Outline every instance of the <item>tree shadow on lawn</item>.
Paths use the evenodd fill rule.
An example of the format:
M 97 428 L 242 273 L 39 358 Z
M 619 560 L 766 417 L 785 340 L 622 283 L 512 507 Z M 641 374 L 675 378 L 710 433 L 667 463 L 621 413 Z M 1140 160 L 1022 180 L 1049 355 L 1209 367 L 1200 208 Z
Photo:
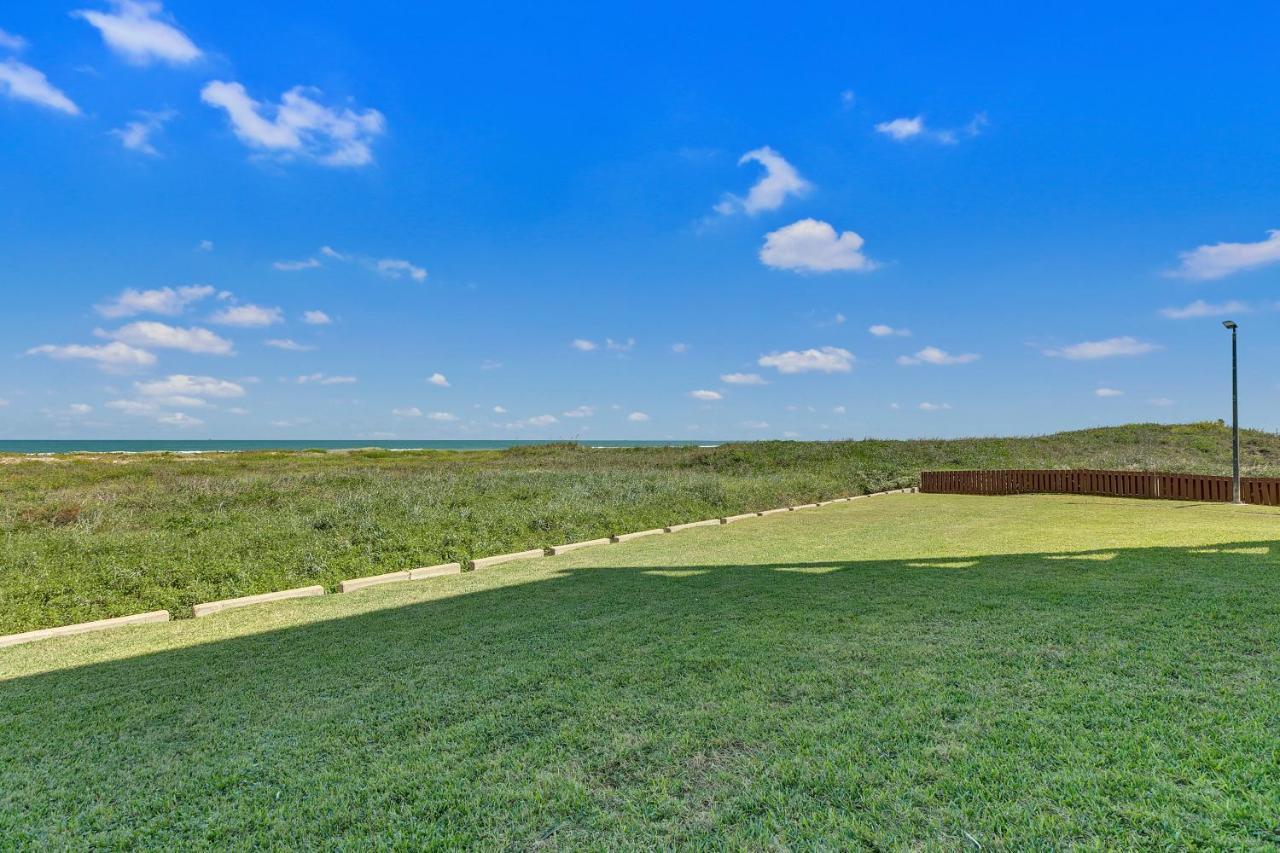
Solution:
M 821 838 L 849 843 L 962 842 L 964 833 L 1007 844 L 1089 838 L 1133 843 L 1177 836 L 1184 841 L 1265 843 L 1280 821 L 1280 774 L 1274 761 L 1273 723 L 1280 713 L 1280 540 L 1212 545 L 907 560 L 573 568 L 520 584 L 0 682 L 0 845 L 201 843 L 364 844 L 375 838 L 416 845 L 683 844 L 729 839 L 750 845 Z

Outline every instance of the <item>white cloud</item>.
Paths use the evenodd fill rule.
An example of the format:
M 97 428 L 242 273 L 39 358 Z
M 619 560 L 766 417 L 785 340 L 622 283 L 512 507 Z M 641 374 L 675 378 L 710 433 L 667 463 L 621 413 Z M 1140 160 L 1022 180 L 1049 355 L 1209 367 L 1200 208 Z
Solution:
M 168 287 L 142 291 L 130 288 L 125 290 L 111 302 L 96 306 L 95 310 L 103 316 L 110 318 L 128 317 L 143 313 L 149 313 L 167 316 L 175 316 L 181 314 L 188 305 L 206 298 L 214 294 L 215 290 L 211 285 L 191 285 L 176 288 Z
M 127 61 L 134 64 L 145 65 L 155 61 L 161 61 L 176 65 L 194 62 L 202 56 L 200 49 L 163 14 L 162 3 L 149 0 L 112 0 L 113 13 L 88 10 L 76 10 L 72 15 L 81 18 L 97 29 L 108 46 Z
M 427 415 L 428 419 L 439 422 L 454 422 L 458 420 L 457 416 L 448 412 L 431 412 Z
M 712 390 L 696 390 L 689 392 L 688 396 L 699 401 L 716 401 L 723 400 L 723 395 L 719 392 Z
M 681 342 L 671 344 L 671 352 L 678 354 L 685 354 L 691 349 L 691 345 Z
M 480 369 L 487 371 L 501 369 L 503 366 L 502 362 L 492 359 L 487 359 L 480 363 Z
M 558 422 L 558 419 L 549 414 L 543 414 L 545 415 L 535 416 L 527 419 L 526 424 L 533 426 L 547 426 Z
M 1094 392 L 1095 395 L 1102 398 L 1110 398 L 1123 396 L 1124 392 L 1117 389 L 1106 387 L 1099 387 Z
M 494 405 L 492 411 L 496 414 L 506 414 L 507 410 L 504 406 L 498 405 Z
M 24 51 L 28 45 L 27 41 L 22 37 L 0 29 L 0 48 L 16 52 Z
M 592 417 L 596 411 L 594 406 L 583 405 L 562 413 L 564 417 L 575 418 L 581 418 Z
M 192 427 L 201 425 L 204 421 L 181 412 L 174 412 L 160 415 L 156 419 L 158 423 L 179 427 Z
M 951 409 L 951 405 L 948 403 L 943 403 L 921 402 L 918 406 L 919 409 L 923 411 L 941 411 Z
M 111 134 L 119 138 L 124 148 L 153 156 L 159 156 L 159 152 L 151 142 L 151 137 L 160 131 L 166 123 L 176 117 L 177 113 L 171 110 L 157 112 L 139 111 L 140 118 L 127 123 L 122 127 L 112 130 Z
M 1072 360 L 1088 360 L 1120 356 L 1134 356 L 1148 353 L 1160 349 L 1158 345 L 1141 341 L 1129 336 L 1122 336 L 1099 341 L 1087 341 L 1055 349 L 1044 350 L 1044 354 L 1051 357 L 1060 357 Z
M 288 338 L 283 339 L 269 339 L 265 342 L 267 346 L 287 351 L 302 352 L 313 351 L 317 347 L 300 343 Z
M 1221 278 L 1231 274 L 1280 262 L 1280 228 L 1267 231 L 1267 239 L 1253 243 L 1221 243 L 1201 246 L 1179 254 L 1181 263 L 1179 268 L 1169 273 L 1174 276 L 1199 280 L 1209 280 Z
M 95 362 L 104 370 L 119 370 L 146 367 L 156 364 L 156 355 L 147 351 L 133 347 L 121 342 L 113 342 L 99 346 L 85 345 L 42 345 L 27 350 L 28 355 L 42 354 L 58 360 L 87 360 Z
M 846 407 L 842 405 L 833 408 L 832 411 L 833 413 L 842 415 L 846 413 Z
M 629 338 L 625 341 L 616 341 L 610 338 L 606 338 L 606 349 L 611 351 L 622 352 L 627 352 L 631 350 L 635 347 L 636 342 L 634 338 Z
M 728 384 L 739 385 L 764 385 L 768 384 L 767 380 L 755 373 L 731 373 L 721 375 L 720 380 Z
M 68 408 L 69 412 L 74 415 L 82 415 L 90 413 L 92 410 L 92 406 L 82 403 L 72 403 Z
M 874 336 L 880 337 L 899 336 L 911 336 L 910 330 L 906 329 L 895 328 L 885 324 L 876 324 L 868 327 L 868 332 Z
M 198 243 L 197 250 L 205 252 L 211 252 L 214 248 L 214 244 L 212 240 L 204 239 Z
M 936 347 L 928 346 L 911 356 L 900 356 L 897 360 L 898 364 L 907 366 L 925 364 L 946 366 L 970 363 L 979 359 L 981 355 L 974 353 L 969 353 L 953 355 Z
M 321 266 L 320 260 L 313 258 L 299 260 L 277 261 L 272 264 L 273 268 L 279 271 L 291 272 L 317 268 Z
M 330 258 L 341 261 L 345 261 L 349 260 L 349 256 L 327 245 L 320 247 L 319 252 L 323 255 Z
M 1163 316 L 1170 319 L 1187 319 L 1213 317 L 1247 313 L 1250 309 L 1245 303 L 1238 301 L 1230 301 L 1219 304 L 1211 304 L 1201 300 L 1197 300 L 1183 307 L 1172 307 L 1161 309 L 1159 313 Z
M 309 325 L 326 325 L 331 324 L 332 320 L 324 311 L 316 310 L 309 310 L 303 313 L 303 322 Z
M 598 345 L 592 341 L 584 339 L 574 339 L 570 345 L 577 350 L 585 352 L 596 350 Z
M 763 430 L 769 428 L 769 423 L 764 421 L 754 420 L 750 420 L 742 422 L 742 426 L 749 429 Z
M 853 90 L 847 89 L 841 92 L 841 104 L 844 109 L 850 109 L 856 104 L 856 96 Z
M 172 349 L 198 354 L 231 355 L 234 351 L 232 343 L 207 329 L 196 327 L 177 327 L 154 321 L 138 321 L 112 331 L 97 330 L 94 334 L 138 347 Z
M 357 382 L 357 378 L 353 376 L 343 375 L 327 375 L 323 373 L 313 373 L 313 374 L 298 376 L 295 381 L 298 384 L 313 384 L 328 385 L 353 384 Z
M 423 416 L 421 410 L 417 407 L 396 408 L 392 410 L 393 416 L 405 418 L 414 418 Z
M 428 274 L 426 270 L 413 264 L 407 260 L 386 258 L 377 261 L 376 268 L 379 273 L 389 278 L 398 279 L 407 276 L 418 282 L 424 281 Z
M 644 412 L 634 411 L 627 416 L 627 420 L 631 422 L 646 422 L 650 420 L 650 416 Z
M 228 399 L 242 397 L 245 393 L 243 386 L 235 382 L 208 376 L 197 376 L 182 374 L 174 374 L 160 380 L 135 383 L 135 389 L 141 394 L 148 397 L 188 397 Z
M 245 304 L 228 307 L 216 313 L 210 318 L 210 322 L 234 327 L 253 328 L 269 326 L 283 321 L 283 315 L 281 309 L 277 307 L 264 307 L 251 304 Z
M 857 271 L 864 272 L 877 268 L 877 264 L 862 253 L 863 238 L 855 232 L 845 231 L 838 235 L 830 224 L 810 218 L 801 220 L 767 234 L 758 258 L 767 266 L 805 272 Z
M 427 383 L 438 387 L 442 387 L 446 388 L 450 387 L 450 383 L 444 375 L 438 372 L 434 372 L 426 381 Z
M 1168 398 L 1153 398 L 1148 400 L 1148 404 L 1159 407 L 1166 407 L 1174 405 L 1174 401 Z
M 201 98 L 205 103 L 225 110 L 237 137 L 248 146 L 287 157 L 304 156 L 324 165 L 346 167 L 367 165 L 373 161 L 371 142 L 385 130 L 385 118 L 376 110 L 354 111 L 348 108 L 336 109 L 324 106 L 312 97 L 321 95 L 318 90 L 299 86 L 284 93 L 279 104 L 265 105 L 251 98 L 240 83 L 212 81 L 202 89 Z
M 820 348 L 776 353 L 763 356 L 757 361 L 761 367 L 773 367 L 783 374 L 792 374 L 806 372 L 841 373 L 850 372 L 855 358 L 851 352 L 842 348 L 828 346 Z
M 739 166 L 753 161 L 764 167 L 765 173 L 749 191 L 745 199 L 728 193 L 715 207 L 716 212 L 727 215 L 739 211 L 752 215 L 779 208 L 789 196 L 802 196 L 812 189 L 812 185 L 800 176 L 797 170 L 769 145 L 745 153 L 738 162 Z
M 912 118 L 899 118 L 889 121 L 882 122 L 875 125 L 875 130 L 896 140 L 901 141 L 913 138 L 924 133 L 924 123 L 923 116 L 918 115 Z
M 32 67 L 14 59 L 8 59 L 0 63 L 0 93 L 14 100 L 24 101 L 71 115 L 80 115 L 80 110 L 76 104 L 60 90 L 51 84 L 43 73 Z
M 961 135 L 971 137 L 978 136 L 989 122 L 985 113 L 979 111 L 963 128 L 934 130 L 928 127 L 923 115 L 899 118 L 875 124 L 875 131 L 900 142 L 916 139 L 924 139 L 946 145 L 956 144 Z

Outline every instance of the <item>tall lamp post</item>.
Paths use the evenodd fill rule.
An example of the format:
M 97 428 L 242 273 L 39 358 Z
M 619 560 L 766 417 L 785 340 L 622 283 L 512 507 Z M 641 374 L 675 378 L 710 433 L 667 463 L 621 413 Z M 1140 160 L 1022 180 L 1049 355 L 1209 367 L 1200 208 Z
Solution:
M 1232 473 L 1233 503 L 1241 505 L 1240 466 L 1240 451 L 1238 421 L 1237 349 L 1237 332 L 1238 324 L 1233 321 L 1223 321 L 1223 326 L 1231 331 L 1232 351 Z

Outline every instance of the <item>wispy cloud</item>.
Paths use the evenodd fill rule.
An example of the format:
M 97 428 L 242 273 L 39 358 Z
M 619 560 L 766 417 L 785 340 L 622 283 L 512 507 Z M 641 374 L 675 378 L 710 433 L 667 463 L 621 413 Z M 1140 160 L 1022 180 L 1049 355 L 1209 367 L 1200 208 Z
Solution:
M 417 407 L 396 408 L 392 410 L 392 416 L 404 418 L 415 418 L 423 416 L 421 410 Z
M 315 258 L 308 258 L 299 260 L 283 260 L 273 262 L 272 267 L 278 271 L 292 272 L 318 268 L 321 267 L 321 262 Z
M 917 406 L 921 411 L 932 412 L 949 410 L 953 407 L 948 403 L 922 402 Z
M 156 62 L 163 62 L 176 65 L 188 64 L 201 58 L 203 52 L 176 25 L 170 16 L 165 14 L 161 3 L 150 0 L 111 0 L 112 11 L 78 10 L 71 15 L 84 20 L 97 29 L 108 47 L 130 63 L 144 65 Z
M 1071 360 L 1090 360 L 1122 356 L 1137 356 L 1161 349 L 1159 345 L 1139 340 L 1130 336 L 1122 336 L 1099 341 L 1087 341 L 1054 349 L 1045 350 L 1044 354 L 1051 357 L 1059 357 Z
M 314 373 L 300 376 L 295 379 L 296 384 L 308 384 L 331 385 L 353 384 L 357 382 L 357 377 L 346 375 L 329 375 L 322 373 Z
M 902 117 L 876 124 L 875 131 L 899 142 L 914 140 L 926 140 L 945 145 L 955 145 L 962 136 L 971 137 L 979 136 L 988 123 L 986 113 L 977 113 L 963 128 L 935 129 L 929 127 L 923 115 L 917 115 L 913 117 Z
M 306 352 L 315 350 L 316 346 L 302 344 L 289 338 L 283 339 L 269 339 L 264 342 L 267 346 L 286 351 L 301 352 Z
M 80 115 L 80 109 L 69 97 L 51 83 L 42 72 L 33 67 L 14 59 L 8 59 L 0 63 L 0 94 L 14 100 L 23 101 L 70 115 Z
M 1197 280 L 1210 280 L 1217 279 L 1236 273 L 1269 265 L 1280 262 L 1280 229 L 1267 231 L 1267 239 L 1252 243 L 1233 243 L 1225 242 L 1201 246 L 1179 254 L 1180 266 L 1168 274 L 1173 276 Z
M 716 212 L 725 215 L 740 212 L 750 215 L 778 209 L 788 197 L 804 196 L 813 186 L 799 174 L 797 170 L 776 151 L 768 145 L 745 153 L 738 162 L 740 166 L 753 161 L 764 167 L 766 173 L 750 189 L 745 199 L 728 193 L 715 207 Z
M 911 336 L 910 330 L 903 328 L 897 328 L 884 324 L 876 324 L 869 327 L 868 331 L 871 335 L 879 337 L 902 336 L 902 337 Z
M 423 268 L 415 265 L 407 260 L 386 258 L 377 261 L 376 268 L 379 273 L 390 278 L 399 279 L 407 276 L 415 281 L 424 281 L 429 273 Z
M 896 360 L 899 365 L 910 366 L 924 364 L 942 366 L 949 366 L 970 363 L 977 360 L 982 356 L 976 353 L 952 354 L 933 346 L 928 346 L 910 356 L 901 356 Z
M 570 344 L 571 347 L 577 350 L 585 352 L 596 350 L 598 346 L 595 342 L 585 339 L 574 339 Z
M 810 218 L 801 220 L 767 234 L 759 255 L 761 262 L 770 267 L 802 272 L 824 272 L 843 271 L 866 272 L 876 268 L 877 264 L 862 253 L 863 238 L 855 232 L 847 231 L 838 234 L 831 224 Z
M 1230 301 L 1219 304 L 1211 304 L 1201 300 L 1197 300 L 1183 307 L 1170 307 L 1161 309 L 1159 313 L 1163 316 L 1170 319 L 1188 319 L 1214 317 L 1246 313 L 1250 310 L 1248 304 L 1238 301 Z
M 652 419 L 650 417 L 647 413 L 639 411 L 634 411 L 627 415 L 627 420 L 631 422 L 646 422 Z
M 95 363 L 101 368 L 108 371 L 123 371 L 152 366 L 157 362 L 156 355 L 118 341 L 102 345 L 42 345 L 27 350 L 27 355 L 44 355 L 57 360 L 85 360 Z
M 561 414 L 565 417 L 574 418 L 585 418 L 594 416 L 596 410 L 594 406 L 586 405 L 582 405 Z
M 152 137 L 161 131 L 164 125 L 178 115 L 173 109 L 155 112 L 138 111 L 139 119 L 126 123 L 123 127 L 112 130 L 111 134 L 117 137 L 124 148 L 151 156 L 159 156 L 159 152 L 152 143 Z
M 319 310 L 309 310 L 304 312 L 303 317 L 303 322 L 309 325 L 328 325 L 332 323 L 330 316 L 326 312 Z
M 279 307 L 264 307 L 252 304 L 230 306 L 216 313 L 210 318 L 210 322 L 222 325 L 246 328 L 254 328 L 270 326 L 283 321 L 283 313 Z
M 230 355 L 235 352 L 232 343 L 207 329 L 199 327 L 178 327 L 155 321 L 138 321 L 112 331 L 96 330 L 95 335 L 146 349 L 173 349 L 195 354 Z
M 284 93 L 279 104 L 264 104 L 252 99 L 239 82 L 212 81 L 202 89 L 201 98 L 207 104 L 224 110 L 237 137 L 249 147 L 284 157 L 305 157 L 323 165 L 338 167 L 358 167 L 373 163 L 372 143 L 385 129 L 385 119 L 378 110 L 369 109 L 358 112 L 349 108 L 334 108 L 323 105 L 316 99 L 322 95 L 317 89 L 298 86 Z
M 1095 396 L 1103 398 L 1111 398 L 1123 396 L 1124 392 L 1122 390 L 1106 387 L 1099 387 L 1094 392 Z
M 208 376 L 174 374 L 158 380 L 135 383 L 135 388 L 140 394 L 150 397 L 203 397 L 223 399 L 239 398 L 245 395 L 245 389 L 240 383 Z
M 118 296 L 109 302 L 96 306 L 95 310 L 104 317 L 113 318 L 127 317 L 147 313 L 169 316 L 176 316 L 182 313 L 188 305 L 212 296 L 216 289 L 208 285 L 190 285 L 175 288 L 169 287 L 147 290 L 126 289 Z
M 713 390 L 701 389 L 689 392 L 688 396 L 693 399 L 706 402 L 723 400 L 723 394 Z
M 774 353 L 760 357 L 757 363 L 763 367 L 771 367 L 783 374 L 793 374 L 807 372 L 842 373 L 851 372 L 855 357 L 851 352 L 846 349 L 830 346 L 799 351 L 790 351 Z
M 18 35 L 10 33 L 0 28 L 0 49 L 3 49 L 15 52 L 20 52 L 24 50 L 28 47 L 28 42 L 22 37 Z
M 720 376 L 721 381 L 734 385 L 764 385 L 768 384 L 767 380 L 755 373 L 728 373 Z

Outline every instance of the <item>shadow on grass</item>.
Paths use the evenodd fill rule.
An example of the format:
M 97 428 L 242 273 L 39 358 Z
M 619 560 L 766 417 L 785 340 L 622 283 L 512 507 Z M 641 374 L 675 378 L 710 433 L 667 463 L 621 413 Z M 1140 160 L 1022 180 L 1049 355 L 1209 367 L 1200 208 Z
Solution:
M 630 843 L 683 844 L 730 838 L 746 845 L 780 839 L 943 841 L 971 831 L 1012 843 L 1070 837 L 1120 841 L 1153 840 L 1186 824 L 1183 840 L 1255 842 L 1276 823 L 1280 778 L 1266 748 L 1280 704 L 1274 685 L 1280 676 L 1280 540 L 1213 545 L 903 560 L 575 568 L 515 585 L 0 682 L 0 845 L 226 843 L 247 837 L 267 844 L 364 843 L 391 830 L 413 845 Z

